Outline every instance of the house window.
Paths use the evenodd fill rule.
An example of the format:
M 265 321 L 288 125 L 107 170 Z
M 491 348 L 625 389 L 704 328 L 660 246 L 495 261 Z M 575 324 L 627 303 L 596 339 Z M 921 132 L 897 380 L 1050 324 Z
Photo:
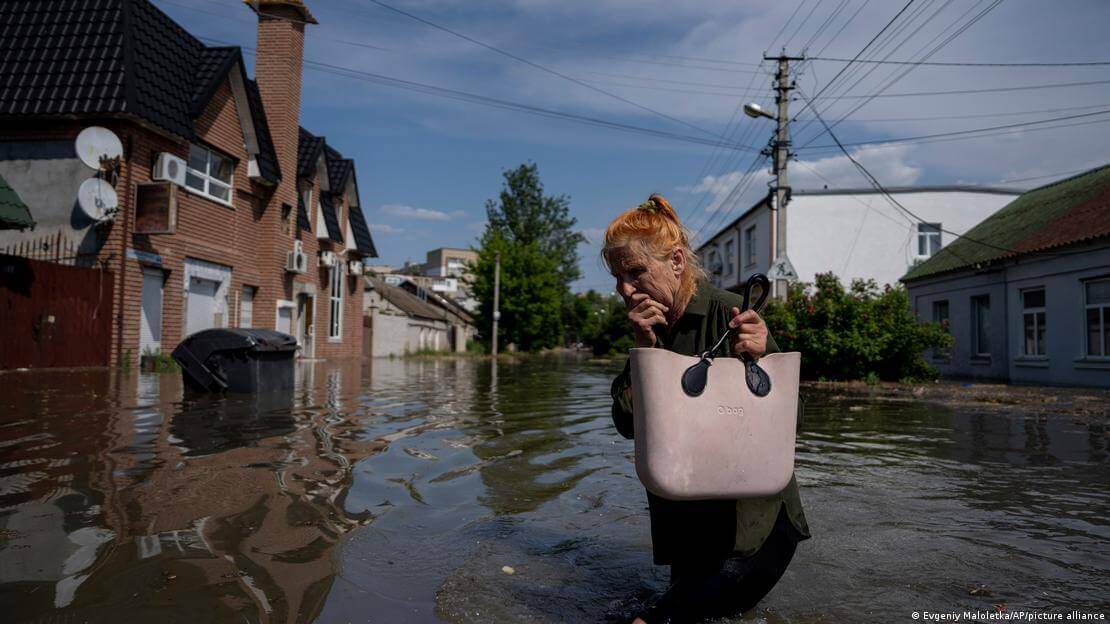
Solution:
M 972 319 L 972 337 L 973 355 L 979 357 L 990 357 L 990 300 L 988 295 L 971 297 Z
M 756 226 L 752 225 L 745 230 L 744 247 L 746 254 L 746 266 L 753 266 L 756 262 Z
M 1045 308 L 1045 292 L 1043 288 L 1024 290 L 1021 294 L 1023 310 L 1023 330 L 1024 334 L 1023 351 L 1024 356 L 1045 356 L 1045 327 L 1046 323 Z
M 941 248 L 941 224 L 937 223 L 917 223 L 917 236 L 918 246 L 917 255 L 920 257 L 930 257 L 936 254 Z
M 725 275 L 729 276 L 733 275 L 735 271 L 736 259 L 735 240 L 730 240 L 726 242 L 725 249 Z
M 239 326 L 242 328 L 248 328 L 252 327 L 253 317 L 253 302 L 256 288 L 252 286 L 243 286 L 241 296 Z
M 1110 357 L 1110 331 L 1107 326 L 1110 325 L 1110 278 L 1085 282 L 1086 344 L 1086 355 L 1096 357 Z
M 329 334 L 329 339 L 339 339 L 341 336 L 342 302 L 343 288 L 342 277 L 343 263 L 337 262 L 334 266 L 330 268 L 330 280 L 329 295 L 330 299 Z
M 229 159 L 201 146 L 191 144 L 186 174 L 186 187 L 200 194 L 230 206 L 233 169 L 233 162 Z

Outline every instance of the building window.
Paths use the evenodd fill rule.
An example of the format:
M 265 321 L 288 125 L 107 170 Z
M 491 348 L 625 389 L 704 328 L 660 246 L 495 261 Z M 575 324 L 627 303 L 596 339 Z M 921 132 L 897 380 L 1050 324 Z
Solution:
M 930 257 L 936 254 L 941 248 L 941 223 L 917 223 L 917 236 L 918 246 L 917 255 L 920 257 Z
M 736 260 L 735 240 L 730 240 L 726 242 L 725 249 L 725 275 L 730 276 L 735 273 Z
M 1110 331 L 1107 326 L 1110 325 L 1110 278 L 1085 282 L 1086 344 L 1086 355 L 1094 357 L 1110 357 Z
M 1023 310 L 1023 330 L 1024 334 L 1023 351 L 1024 356 L 1042 356 L 1046 355 L 1045 346 L 1045 328 L 1046 324 L 1045 307 L 1045 292 L 1043 288 L 1024 290 L 1021 294 Z
M 233 170 L 234 166 L 231 160 L 199 145 L 191 145 L 186 174 L 186 187 L 200 194 L 227 205 L 231 205 L 231 191 Z
M 330 300 L 329 333 L 329 339 L 337 339 L 341 337 L 342 305 L 343 286 L 342 277 L 343 263 L 337 262 L 336 265 L 330 268 L 330 277 L 329 296 Z
M 746 266 L 753 266 L 756 262 L 756 226 L 749 226 L 745 231 L 744 246 L 744 250 L 746 254 Z
M 253 317 L 253 302 L 256 288 L 252 286 L 243 286 L 241 296 L 239 326 L 242 328 L 248 328 L 252 327 Z
M 973 355 L 977 357 L 990 357 L 990 300 L 988 295 L 971 297 L 972 319 L 972 337 Z

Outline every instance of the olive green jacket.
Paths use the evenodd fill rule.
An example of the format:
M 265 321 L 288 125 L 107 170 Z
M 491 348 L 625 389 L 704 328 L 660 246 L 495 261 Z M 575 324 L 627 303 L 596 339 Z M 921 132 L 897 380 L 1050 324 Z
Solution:
M 800 499 L 796 478 L 792 478 L 788 486 L 778 494 L 770 497 L 734 500 L 673 501 L 648 493 L 655 564 L 662 565 L 685 559 L 739 555 L 748 556 L 757 552 L 773 528 L 780 509 L 783 505 L 791 523 L 804 539 L 811 536 Z M 731 307 L 741 307 L 743 297 L 701 282 L 682 316 L 662 338 L 663 348 L 685 355 L 698 355 L 713 345 L 727 329 Z M 611 392 L 613 399 L 612 416 L 619 434 L 630 439 L 634 436 L 632 406 L 626 390 L 631 384 L 629 360 L 622 373 L 613 381 Z M 766 352 L 771 354 L 780 350 L 769 335 Z M 801 405 L 799 401 L 799 420 L 801 415 Z

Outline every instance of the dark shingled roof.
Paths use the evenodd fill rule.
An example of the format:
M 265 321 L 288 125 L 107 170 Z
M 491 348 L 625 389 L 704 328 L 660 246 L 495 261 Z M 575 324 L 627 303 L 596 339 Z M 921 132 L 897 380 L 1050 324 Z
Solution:
M 196 139 L 194 122 L 231 68 L 243 64 L 239 48 L 208 48 L 146 0 L 5 0 L 0 3 L 0 118 L 44 118 L 119 115 L 146 121 L 163 130 L 191 141 Z M 259 154 L 260 173 L 273 183 L 281 179 L 268 131 L 260 115 L 253 115 L 263 153 L 268 145 L 270 154 Z
M 436 320 L 446 320 L 446 313 L 434 305 L 424 301 L 417 296 L 400 287 L 389 285 L 379 278 L 369 276 L 365 278 L 372 289 L 380 293 L 382 297 L 409 315 L 421 318 Z
M 319 157 L 320 151 L 324 145 L 324 138 L 315 136 L 301 126 L 299 129 L 298 152 L 298 176 L 311 177 Z
M 945 247 L 930 259 L 911 269 L 901 280 L 908 281 L 1037 252 L 1049 250 L 1110 235 L 1110 164 L 1028 191 Z
M 34 227 L 35 223 L 27 207 L 13 188 L 0 175 L 0 230 L 9 229 L 16 229 L 21 230 Z
M 296 185 L 297 197 L 297 225 L 300 230 L 311 231 L 311 225 L 306 207 L 305 205 L 302 190 L 301 182 L 299 178 Z
M 341 153 L 329 146 L 323 137 L 317 137 L 301 126 L 299 130 L 298 153 L 298 175 L 302 177 L 313 177 L 319 154 L 324 153 L 330 193 L 321 193 L 321 207 L 323 211 L 329 239 L 338 242 L 343 242 L 333 197 L 343 193 L 349 181 L 354 182 L 355 191 L 357 195 L 357 183 L 354 161 L 343 157 Z M 349 211 L 349 222 L 358 253 L 370 257 L 378 257 L 369 228 L 359 207 L 353 205 Z M 303 200 L 299 200 L 298 209 L 298 225 L 305 230 L 311 229 L 308 217 L 308 207 L 303 207 Z M 304 222 L 300 221 L 303 213 Z
M 377 258 L 378 256 L 371 234 L 360 207 L 352 206 L 349 211 L 350 226 L 353 234 L 358 252 L 372 258 Z
M 333 194 L 328 192 L 320 193 L 320 199 L 321 211 L 323 213 L 329 240 L 343 244 L 344 240 L 333 200 Z

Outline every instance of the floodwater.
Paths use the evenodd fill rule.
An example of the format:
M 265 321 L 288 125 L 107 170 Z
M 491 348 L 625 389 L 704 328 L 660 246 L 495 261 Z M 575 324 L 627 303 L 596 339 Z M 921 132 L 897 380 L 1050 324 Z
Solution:
M 282 406 L 245 399 L 183 399 L 179 376 L 100 371 L 8 373 L 0 378 L 0 601 L 4 621 L 303 622 L 624 622 L 667 582 L 666 570 L 652 566 L 645 495 L 634 474 L 631 445 L 610 424 L 608 385 L 621 363 L 550 358 L 498 364 L 476 360 L 380 360 L 367 364 L 299 363 L 296 395 Z M 871 402 L 811 394 L 798 446 L 797 472 L 814 539 L 803 542 L 781 583 L 744 622 L 909 622 L 912 611 L 1110 611 L 1110 440 L 1104 420 L 962 412 L 924 403 Z

